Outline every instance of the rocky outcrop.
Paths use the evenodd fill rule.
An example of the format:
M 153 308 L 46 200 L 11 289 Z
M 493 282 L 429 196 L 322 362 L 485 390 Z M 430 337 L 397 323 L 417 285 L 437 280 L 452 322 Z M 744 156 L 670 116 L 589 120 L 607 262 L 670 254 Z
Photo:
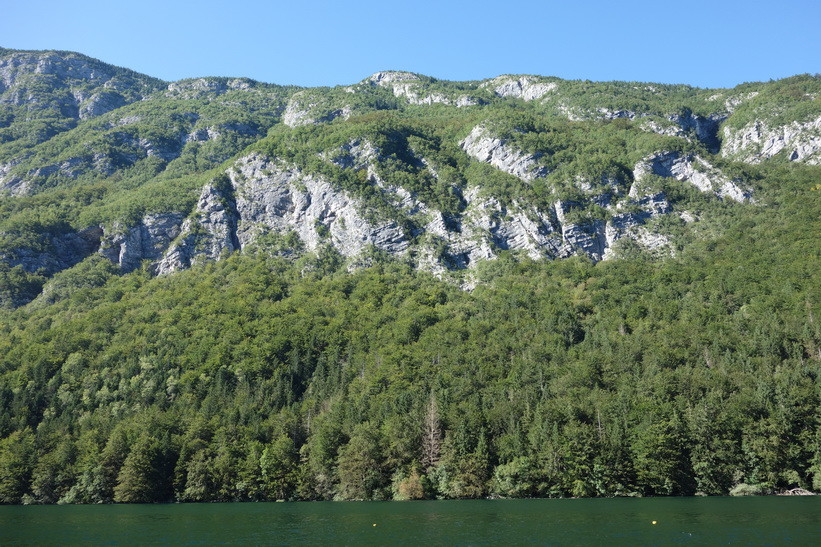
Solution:
M 605 248 L 601 258 L 605 260 L 617 256 L 616 250 L 618 242 L 625 239 L 630 239 L 646 250 L 655 253 L 670 253 L 670 239 L 665 235 L 647 227 L 648 221 L 663 216 L 673 214 L 673 209 L 663 191 L 639 192 L 638 185 L 634 184 L 631 188 L 629 200 L 619 203 L 612 217 L 608 219 L 604 232 Z
M 573 222 L 567 217 L 568 209 L 575 204 L 557 201 L 554 204 L 554 210 L 561 229 L 562 245 L 558 253 L 558 257 L 565 258 L 577 254 L 585 255 L 597 261 L 602 259 L 607 245 L 604 235 L 605 225 L 601 220 L 597 220 L 585 222 Z
M 515 77 L 513 76 L 500 76 L 483 84 L 483 86 L 492 88 L 495 94 L 500 97 L 511 97 L 529 101 L 540 99 L 549 93 L 557 89 L 558 85 L 554 82 L 543 82 L 539 78 L 528 76 Z
M 673 254 L 670 239 L 664 234 L 648 229 L 639 215 L 628 213 L 613 216 L 607 224 L 605 231 L 606 248 L 601 259 L 606 260 L 618 257 L 618 244 L 625 240 L 631 240 L 647 251 L 654 254 L 664 254 L 669 255 Z
M 722 156 L 735 158 L 750 163 L 758 163 L 785 150 L 790 161 L 799 161 L 814 165 L 821 164 L 821 117 L 804 122 L 795 121 L 785 125 L 771 126 L 761 121 L 754 121 L 740 128 L 724 127 L 723 132 L 724 137 L 721 152 Z
M 101 92 L 95 93 L 90 96 L 81 102 L 78 114 L 80 119 L 85 120 L 100 116 L 128 104 L 128 100 L 120 94 L 109 90 L 106 90 Z
M 396 71 L 381 71 L 375 73 L 365 80 L 373 85 L 386 86 L 391 86 L 395 83 L 399 82 L 418 81 L 420 80 L 419 76 L 410 72 Z
M 724 107 L 727 112 L 731 114 L 741 105 L 759 95 L 758 91 L 738 94 L 733 94 L 725 98 L 724 94 L 717 94 L 709 98 L 709 100 L 718 100 L 724 98 Z
M 346 106 L 339 108 L 323 108 L 319 106 L 319 100 L 311 97 L 307 92 L 299 92 L 291 97 L 282 115 L 282 122 L 286 125 L 293 128 L 301 126 L 330 122 L 337 118 L 348 119 L 352 112 L 351 106 Z
M 158 274 L 166 274 L 188 268 L 197 263 L 208 260 L 218 260 L 223 256 L 240 248 L 236 236 L 236 206 L 232 199 L 229 191 L 219 189 L 212 184 L 208 184 L 203 189 L 194 214 L 185 220 L 181 228 L 179 237 L 168 249 L 162 259 L 157 262 L 155 269 Z
M 489 164 L 500 170 L 515 176 L 525 181 L 529 182 L 538 177 L 544 177 L 549 173 L 547 169 L 537 164 L 538 154 L 528 154 L 516 149 L 510 145 L 506 141 L 495 136 L 482 125 L 477 125 L 471 132 L 460 144 L 462 148 L 467 154 L 476 159 Z
M 189 133 L 185 138 L 185 143 L 194 142 L 205 142 L 219 139 L 222 135 L 218 127 L 210 126 L 212 127 L 199 128 Z
M 55 52 L 41 51 L 20 51 L 13 53 L 7 57 L 0 60 L 0 81 L 5 89 L 11 88 L 22 82 L 21 79 L 33 74 L 51 75 L 61 79 L 98 81 L 103 82 L 110 80 L 114 77 L 114 71 L 100 63 L 75 54 L 62 55 Z
M 731 181 L 722 173 L 705 160 L 697 156 L 675 152 L 664 151 L 649 156 L 635 166 L 633 174 L 635 182 L 630 192 L 631 198 L 636 195 L 645 175 L 652 174 L 691 183 L 703 192 L 710 192 L 723 199 L 727 198 L 740 202 L 750 201 L 752 192 L 743 188 L 740 181 Z
M 563 258 L 577 254 L 585 255 L 595 261 L 599 261 L 603 259 L 608 246 L 605 234 L 606 225 L 601 219 L 589 222 L 583 223 L 570 223 L 562 226 L 562 236 L 564 243 L 559 256 Z
M 147 215 L 135 226 L 127 228 L 117 225 L 103 232 L 99 253 L 120 266 L 121 270 L 125 272 L 133 271 L 141 266 L 144 260 L 155 261 L 161 259 L 173 240 L 180 234 L 180 228 L 184 217 L 183 213 L 168 213 Z
M 0 191 L 14 196 L 19 195 L 24 195 L 30 191 L 30 181 L 23 178 L 12 172 L 13 168 L 21 162 L 17 159 L 4 164 L 0 164 Z
M 505 207 L 498 199 L 491 196 L 483 195 L 480 188 L 475 187 L 465 192 L 464 197 L 467 207 L 457 225 L 450 229 L 442 222 L 426 226 L 427 231 L 437 236 L 440 242 L 446 245 L 444 256 L 447 262 L 459 268 L 472 267 L 480 261 L 495 258 L 500 251 L 519 251 L 535 259 L 556 257 L 561 243 L 561 237 L 554 218 L 539 211 L 534 207 L 527 207 L 517 202 Z
M 51 177 L 70 179 L 75 179 L 85 174 L 92 173 L 98 177 L 111 175 L 118 169 L 128 165 L 132 165 L 147 157 L 159 158 L 167 163 L 180 156 L 187 137 L 181 133 L 175 137 L 155 141 L 126 131 L 114 131 L 107 135 L 108 142 L 116 146 L 117 150 L 114 154 L 109 147 L 104 147 L 105 152 L 94 151 L 89 144 L 84 155 L 66 158 L 53 163 L 32 167 L 22 172 L 15 172 L 13 168 L 23 162 L 18 158 L 6 164 L 0 164 L 0 191 L 4 191 L 14 196 L 30 194 L 43 184 L 42 180 Z
M 334 164 L 345 169 L 359 170 L 372 168 L 375 162 L 378 158 L 378 151 L 371 142 L 361 139 L 355 139 L 340 147 L 338 151 L 333 155 L 327 155 L 325 157 Z
M 710 152 L 714 153 L 718 153 L 721 144 L 718 136 L 720 124 L 727 119 L 727 114 L 713 114 L 707 117 L 697 116 L 689 112 L 685 114 L 677 114 L 670 117 L 685 133 L 693 132 L 700 142 L 705 144 Z
M 170 273 L 204 260 L 217 260 L 225 253 L 253 246 L 259 236 L 270 231 L 281 233 L 295 232 L 304 243 L 307 250 L 313 251 L 326 242 L 332 244 L 343 256 L 352 257 L 372 246 L 392 254 L 403 254 L 409 245 L 409 240 L 396 222 L 388 221 L 375 223 L 365 218 L 358 203 L 324 179 L 304 173 L 292 166 L 288 166 L 259 155 L 252 155 L 238 161 L 235 168 L 229 171 L 231 190 L 221 190 L 210 184 L 204 188 L 194 214 L 183 223 L 180 236 L 157 264 L 158 273 Z
M 374 222 L 366 219 L 359 203 L 328 181 L 302 172 L 298 169 L 272 161 L 262 156 L 252 155 L 238 162 L 239 172 L 231 172 L 236 198 L 236 209 L 239 217 L 237 235 L 241 248 L 252 243 L 260 227 L 280 232 L 295 231 L 309 250 L 314 250 L 327 239 L 343 256 L 352 257 L 371 245 L 392 254 L 403 254 L 410 244 L 400 225 L 393 221 Z
M 721 123 L 727 119 L 728 115 L 724 113 L 716 113 L 706 116 L 696 115 L 689 111 L 663 116 L 648 112 L 639 112 L 632 110 L 615 110 L 601 107 L 588 111 L 559 104 L 557 109 L 572 121 L 579 121 L 589 119 L 598 119 L 609 120 L 624 119 L 635 120 L 642 129 L 659 134 L 690 139 L 691 134 L 698 141 L 702 143 L 713 153 L 718 153 L 721 144 L 718 135 Z
M 365 80 L 365 83 L 390 89 L 395 97 L 405 99 L 408 104 L 419 105 L 427 105 L 436 104 L 453 105 L 458 107 L 471 106 L 479 104 L 479 100 L 464 94 L 457 97 L 450 97 L 440 92 L 427 92 L 425 82 L 418 76 L 410 72 L 383 71 L 374 74 Z
M 436 272 L 454 268 L 471 268 L 481 261 L 495 258 L 502 251 L 520 252 L 534 259 L 547 259 L 583 254 L 595 260 L 605 259 L 614 241 L 622 237 L 642 237 L 647 234 L 637 229 L 648 219 L 671 211 L 663 195 L 641 196 L 636 199 L 639 211 L 610 221 L 569 222 L 566 217 L 566 205 L 559 201 L 554 209 L 546 212 L 514 201 L 508 206 L 474 186 L 464 194 L 465 211 L 457 218 L 447 218 L 440 212 L 428 207 L 407 190 L 387 185 L 376 175 L 372 181 L 419 227 L 410 235 L 393 220 L 374 221 L 359 201 L 326 180 L 265 156 L 254 154 L 241 159 L 228 172 L 231 187 L 221 190 L 210 184 L 204 188 L 194 213 L 182 223 L 178 236 L 154 267 L 159 274 L 176 271 L 205 260 L 218 260 L 228 252 L 254 247 L 259 238 L 269 233 L 295 233 L 309 252 L 329 243 L 343 256 L 355 259 L 372 246 L 393 255 L 407 255 L 415 239 L 413 258 L 418 267 Z M 347 168 L 371 171 L 380 154 L 368 141 L 356 140 L 342 147 L 339 154 L 327 160 Z
M 16 262 L 33 271 L 41 267 L 52 273 L 71 266 L 95 250 L 128 272 L 148 262 L 157 274 L 168 274 L 207 260 L 218 260 L 232 252 L 255 247 L 267 233 L 296 234 L 303 250 L 314 251 L 329 245 L 353 262 L 372 248 L 415 261 L 417 267 L 439 273 L 448 269 L 470 268 L 507 250 L 535 259 L 550 259 L 582 254 L 596 261 L 614 257 L 618 242 L 628 237 L 649 250 L 664 251 L 670 244 L 665 236 L 649 228 L 647 221 L 673 212 L 663 192 L 642 190 L 642 180 L 648 173 L 685 180 L 715 195 L 743 199 L 725 188 L 729 182 L 701 158 L 670 152 L 657 153 L 637 165 L 629 195 L 624 195 L 617 180 L 577 181 L 578 189 L 608 214 L 594 218 L 586 217 L 585 204 L 558 200 L 547 212 L 517 201 L 507 204 L 475 185 L 461 195 L 465 210 L 451 218 L 425 204 L 408 190 L 388 184 L 378 176 L 380 151 L 367 139 L 356 139 L 321 157 L 341 168 L 365 171 L 369 180 L 410 224 L 402 225 L 366 210 L 362 202 L 323 177 L 305 172 L 297 167 L 257 153 L 241 158 L 222 176 L 204 187 L 192 214 L 172 213 L 147 215 L 136 226 L 98 229 L 53 243 L 54 252 L 38 255 L 19 253 Z M 540 173 L 534 159 L 506 147 L 504 142 L 486 135 L 481 127 L 462 143 L 467 153 L 526 180 Z M 421 157 L 418 168 L 428 168 L 434 177 L 438 176 L 434 166 Z
M 186 99 L 196 99 L 208 96 L 221 95 L 231 91 L 240 90 L 244 91 L 256 87 L 257 82 L 246 78 L 197 78 L 182 80 L 168 84 L 165 94 L 166 97 L 170 97 Z
M 398 84 L 393 86 L 393 92 L 396 97 L 405 98 L 409 104 L 421 105 L 442 104 L 452 104 L 452 101 L 443 94 L 439 93 L 434 93 L 421 96 L 416 88 L 418 87 L 410 82 L 405 84 Z M 470 99 L 465 98 L 467 102 Z M 463 103 L 466 105 L 469 103 Z
M 557 217 L 561 225 L 563 244 L 557 256 L 563 258 L 577 254 L 584 255 L 595 261 L 611 259 L 617 256 L 616 249 L 618 241 L 625 239 L 631 239 L 649 251 L 664 252 L 669 248 L 669 241 L 664 235 L 653 231 L 646 226 L 648 220 L 671 213 L 671 208 L 663 193 L 641 196 L 621 202 L 616 208 L 610 209 L 611 214 L 605 219 L 592 219 L 571 221 L 569 217 L 569 209 L 578 204 L 557 201 L 554 205 Z M 629 207 L 631 211 L 620 212 L 622 207 Z
M 82 120 L 99 116 L 125 105 L 144 98 L 160 88 L 163 82 L 126 70 L 117 68 L 79 54 L 42 51 L 15 51 L 0 57 L 0 103 L 27 107 L 27 118 L 36 118 L 38 111 L 49 111 L 57 108 L 62 116 Z M 42 96 L 48 100 L 39 100 Z
M 293 128 L 303 125 L 308 125 L 314 123 L 315 120 L 309 117 L 310 111 L 310 107 L 304 107 L 297 99 L 291 99 L 288 104 L 283 114 L 282 121 L 285 125 Z
M 615 110 L 601 107 L 594 109 L 596 110 L 586 117 L 592 119 L 602 119 L 606 120 L 627 119 L 633 120 L 634 119 L 649 116 L 645 113 L 640 113 L 630 110 Z
M 690 139 L 691 134 L 698 141 L 704 144 L 711 153 L 718 153 L 721 145 L 719 137 L 719 130 L 721 123 L 727 119 L 727 114 L 713 114 L 707 117 L 695 115 L 690 112 L 683 114 L 675 114 L 667 116 L 661 123 L 655 119 L 643 120 L 640 125 L 642 129 L 664 135 Z
M 494 235 L 484 239 L 492 245 L 479 246 L 467 254 L 468 259 L 495 257 L 494 249 L 525 250 L 530 257 L 552 258 L 583 254 L 596 261 L 614 257 L 614 246 L 620 239 L 629 238 L 653 252 L 669 248 L 669 240 L 663 235 L 652 231 L 645 226 L 648 220 L 672 213 L 672 208 L 663 193 L 640 191 L 640 183 L 634 184 L 628 196 L 623 196 L 619 181 L 607 179 L 594 184 L 583 180 L 576 181 L 578 188 L 588 195 L 585 199 L 609 211 L 610 215 L 605 219 L 582 219 L 567 213 L 581 204 L 557 201 L 550 216 L 535 211 L 522 215 L 502 209 L 497 203 L 486 203 L 481 206 L 470 204 L 462 222 L 462 232 L 473 235 L 467 241 L 476 241 L 475 233 L 488 232 Z M 638 181 L 647 173 L 673 177 L 691 182 L 705 191 L 710 190 L 720 197 L 727 197 L 740 201 L 749 199 L 749 195 L 703 160 L 696 159 L 702 171 L 693 168 L 694 158 L 661 153 L 638 165 L 634 175 Z M 467 154 L 526 181 L 548 174 L 545 168 L 537 166 L 536 159 L 510 147 L 504 141 L 489 134 L 483 126 L 477 126 L 461 144 Z M 505 218 L 509 220 L 493 225 L 494 218 Z M 469 222 L 472 213 L 481 222 Z M 619 212 L 620 207 L 631 208 L 631 212 Z

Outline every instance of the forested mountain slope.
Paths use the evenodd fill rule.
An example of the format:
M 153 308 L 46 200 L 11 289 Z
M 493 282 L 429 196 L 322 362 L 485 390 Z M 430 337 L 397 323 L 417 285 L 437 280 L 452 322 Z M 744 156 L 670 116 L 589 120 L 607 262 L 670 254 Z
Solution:
M 271 85 L 240 78 L 206 78 L 167 83 L 73 53 L 0 50 L 0 379 L 0 502 L 15 503 L 456 497 L 724 494 L 743 482 L 762 490 L 821 487 L 819 276 L 821 169 L 821 78 L 808 75 L 717 90 L 644 83 L 571 81 L 535 76 L 506 76 L 479 82 L 448 82 L 404 72 L 381 72 L 350 86 L 308 89 Z

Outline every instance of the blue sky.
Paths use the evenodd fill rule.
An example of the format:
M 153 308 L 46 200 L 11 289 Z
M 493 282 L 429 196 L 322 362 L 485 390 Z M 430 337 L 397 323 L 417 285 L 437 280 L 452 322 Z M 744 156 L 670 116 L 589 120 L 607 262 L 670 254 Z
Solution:
M 447 80 L 477 80 L 508 73 L 548 75 L 571 79 L 622 80 L 688 84 L 703 87 L 729 87 L 748 81 L 764 81 L 802 73 L 821 73 L 821 3 L 817 0 L 745 1 L 701 0 L 671 3 L 644 0 L 484 1 L 310 1 L 188 1 L 6 0 L 0 10 L 0 47 L 16 49 L 55 49 L 75 51 L 169 81 L 198 76 L 243 76 L 270 83 L 311 86 L 352 84 L 379 70 L 408 70 Z

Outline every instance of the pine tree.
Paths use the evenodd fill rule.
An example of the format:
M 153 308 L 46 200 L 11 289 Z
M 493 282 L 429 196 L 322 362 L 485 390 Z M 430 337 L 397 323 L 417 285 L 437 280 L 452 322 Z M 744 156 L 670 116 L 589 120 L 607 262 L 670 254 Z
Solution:
M 114 500 L 118 502 L 135 503 L 141 503 L 158 501 L 157 496 L 159 491 L 157 466 L 158 450 L 157 442 L 144 435 L 137 442 L 127 457 L 118 476 L 117 485 L 114 489 Z
M 435 467 L 438 463 L 440 458 L 442 442 L 442 432 L 437 403 L 435 395 L 432 391 L 428 404 L 423 427 L 422 446 L 422 464 L 424 469 Z

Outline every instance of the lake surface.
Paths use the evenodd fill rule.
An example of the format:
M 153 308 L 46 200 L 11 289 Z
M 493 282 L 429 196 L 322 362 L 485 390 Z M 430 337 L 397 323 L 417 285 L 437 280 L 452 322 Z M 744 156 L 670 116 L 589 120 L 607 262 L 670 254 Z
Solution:
M 0 506 L 0 545 L 421 545 L 790 545 L 821 545 L 821 496 L 811 497 L 594 499 L 395 502 L 350 502 L 60 506 Z

